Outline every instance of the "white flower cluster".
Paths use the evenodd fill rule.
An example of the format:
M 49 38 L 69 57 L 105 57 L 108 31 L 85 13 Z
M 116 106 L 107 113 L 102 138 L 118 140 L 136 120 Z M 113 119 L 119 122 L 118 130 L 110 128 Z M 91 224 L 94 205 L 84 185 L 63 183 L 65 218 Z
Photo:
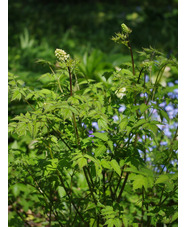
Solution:
M 126 88 L 124 87 L 120 89 L 119 89 L 115 92 L 118 98 L 122 99 L 124 95 L 125 97 L 126 93 Z
M 55 51 L 55 55 L 59 61 L 64 62 L 62 61 L 67 61 L 67 59 L 71 56 L 68 54 L 63 50 L 61 49 L 56 49 Z

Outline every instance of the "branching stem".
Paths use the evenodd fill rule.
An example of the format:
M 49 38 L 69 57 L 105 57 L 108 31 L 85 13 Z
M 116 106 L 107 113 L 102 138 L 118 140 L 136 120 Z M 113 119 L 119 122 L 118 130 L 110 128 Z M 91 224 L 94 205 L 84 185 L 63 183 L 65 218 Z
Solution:
M 127 172 L 125 178 L 125 179 L 122 186 L 121 190 L 117 199 L 117 202 L 121 201 L 120 200 L 125 187 L 129 174 L 129 172 Z
M 64 189 L 68 197 L 77 213 L 82 220 L 85 224 L 87 227 L 88 225 L 84 219 L 82 215 L 79 211 L 75 204 L 71 198 L 70 194 L 69 194 L 68 190 L 65 185 L 62 177 L 59 171 L 60 170 L 57 170 L 57 174 Z

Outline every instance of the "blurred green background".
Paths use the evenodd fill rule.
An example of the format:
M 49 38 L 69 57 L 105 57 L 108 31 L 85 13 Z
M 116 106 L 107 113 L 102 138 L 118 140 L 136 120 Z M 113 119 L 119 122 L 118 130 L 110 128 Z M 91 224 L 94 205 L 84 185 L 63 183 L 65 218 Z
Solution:
M 164 52 L 169 56 L 172 54 L 177 56 L 177 17 L 178 13 L 177 0 L 159 0 L 153 1 L 143 0 L 139 1 L 135 0 L 117 0 L 113 1 L 93 0 L 27 0 L 9 0 L 9 71 L 22 77 L 28 83 L 36 82 L 37 76 L 49 70 L 36 63 L 36 60 L 41 58 L 46 60 L 55 61 L 54 50 L 57 48 L 61 48 L 82 60 L 85 55 L 89 56 L 93 52 L 97 59 L 99 55 L 99 62 L 103 61 L 107 63 L 105 67 L 111 67 L 115 61 L 122 61 L 121 57 L 127 57 L 127 50 L 115 44 L 111 41 L 111 37 L 120 30 L 121 23 L 126 23 L 133 31 L 131 37 L 133 48 L 138 49 L 151 46 Z

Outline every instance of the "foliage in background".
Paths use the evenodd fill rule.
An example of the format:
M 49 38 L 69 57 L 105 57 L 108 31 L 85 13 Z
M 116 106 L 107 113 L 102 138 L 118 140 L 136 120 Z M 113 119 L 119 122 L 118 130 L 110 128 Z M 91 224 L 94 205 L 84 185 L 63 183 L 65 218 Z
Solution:
M 104 63 L 104 58 L 98 51 L 94 51 L 88 60 L 86 53 L 83 58 L 84 65 L 58 48 L 55 53 L 58 61 L 54 63 L 46 60 L 39 60 L 39 64 L 44 64 L 51 70 L 39 77 L 39 87 L 29 86 L 12 73 L 9 74 L 9 88 L 11 101 L 27 103 L 24 112 L 14 117 L 9 125 L 9 130 L 13 140 L 9 147 L 9 203 L 10 207 L 9 226 L 47 226 L 133 226 L 177 226 L 177 101 L 177 81 L 171 82 L 177 75 L 177 61 L 174 57 L 168 58 L 154 48 L 145 48 L 138 53 L 140 61 L 135 62 L 129 36 L 131 31 L 126 25 L 122 23 L 122 32 L 116 34 L 113 40 L 127 47 L 130 61 L 124 61 L 118 65 Z M 22 36 L 23 46 L 35 45 L 25 32 L 26 37 Z M 102 71 L 97 71 L 102 63 Z
M 44 58 L 48 60 L 54 60 L 52 54 L 57 46 L 74 53 L 78 54 L 82 57 L 86 51 L 90 52 L 92 48 L 96 48 L 109 55 L 116 53 L 127 53 L 124 49 L 114 46 L 110 39 L 112 35 L 124 20 L 133 30 L 131 40 L 135 48 L 139 48 L 151 45 L 165 52 L 169 55 L 173 52 L 173 56 L 177 54 L 177 1 L 156 1 L 152 2 L 146 1 L 130 1 L 131 2 L 115 1 L 114 3 L 107 1 L 95 1 L 90 4 L 85 1 L 68 1 L 68 5 L 65 1 L 52 1 L 48 0 L 42 1 L 30 0 L 25 2 L 20 0 L 9 0 L 9 67 L 12 72 L 29 71 L 33 74 L 38 72 L 43 73 L 42 69 L 34 64 L 35 60 L 39 58 Z

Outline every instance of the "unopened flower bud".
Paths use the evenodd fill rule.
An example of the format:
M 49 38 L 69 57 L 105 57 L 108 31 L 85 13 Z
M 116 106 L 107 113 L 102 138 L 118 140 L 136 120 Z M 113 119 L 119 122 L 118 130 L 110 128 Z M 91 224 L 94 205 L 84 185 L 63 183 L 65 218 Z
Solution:
M 125 33 L 129 33 L 127 34 L 131 33 L 131 29 L 130 29 L 123 23 L 122 25 L 121 23 L 122 32 Z

